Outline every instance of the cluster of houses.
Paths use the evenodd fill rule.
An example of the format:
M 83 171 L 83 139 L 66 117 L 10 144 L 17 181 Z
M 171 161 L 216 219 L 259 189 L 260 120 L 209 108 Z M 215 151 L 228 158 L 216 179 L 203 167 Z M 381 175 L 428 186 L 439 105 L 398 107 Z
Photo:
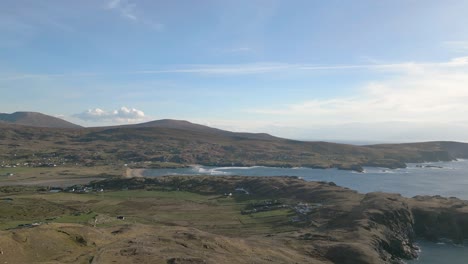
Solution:
M 32 223 L 19 224 L 15 227 L 6 229 L 6 230 L 23 229 L 28 228 L 32 228 L 37 227 L 43 224 L 42 222 L 36 222 Z
M 34 222 L 36 223 L 20 224 L 16 227 L 17 229 L 20 228 L 30 228 L 37 227 L 41 225 L 42 225 L 42 223 Z
M 63 165 L 70 161 L 69 159 L 62 157 L 56 153 L 41 153 L 39 154 L 29 154 L 25 155 L 17 154 L 10 154 L 6 160 L 0 160 L 0 168 L 6 168 L 27 167 L 56 167 L 60 165 Z
M 296 223 L 305 221 L 309 219 L 309 214 L 315 209 L 322 206 L 322 204 L 318 203 L 311 205 L 307 204 L 309 203 L 303 203 L 301 202 L 291 208 L 296 212 L 297 215 L 296 216 L 291 218 L 291 222 Z
M 7 163 L 3 162 L 0 164 L 0 168 L 8 168 L 27 167 L 55 167 L 59 166 L 55 163 L 51 162 L 33 162 L 15 163 Z
M 96 188 L 89 186 L 81 186 L 80 185 L 76 186 L 70 187 L 65 190 L 66 192 L 75 193 L 83 193 L 100 192 L 104 192 L 104 189 L 102 188 Z
M 234 192 L 235 194 L 239 194 L 250 195 L 250 192 L 244 188 L 242 187 L 237 187 L 239 188 L 235 188 Z M 231 192 L 229 193 L 224 193 L 224 196 L 227 197 L 232 197 L 233 195 L 233 193 Z M 190 185 L 189 187 L 191 187 Z
M 309 218 L 309 214 L 315 209 L 321 206 L 321 204 L 315 204 L 311 205 L 307 203 L 300 202 L 294 205 L 285 204 L 280 201 L 276 200 L 267 200 L 258 203 L 254 203 L 247 206 L 246 209 L 241 211 L 241 214 L 245 215 L 256 214 L 254 213 L 264 212 L 282 209 L 286 208 L 290 209 L 294 211 L 296 215 L 289 220 L 294 223 L 299 222 L 305 221 Z
M 271 211 L 285 208 L 289 208 L 291 207 L 277 200 L 267 200 L 262 202 L 251 204 L 247 207 L 249 209 L 243 210 L 242 209 L 241 214 L 252 214 L 262 212 Z
M 101 157 L 98 152 L 92 153 L 74 155 L 67 155 L 67 153 L 42 153 L 30 154 L 10 153 L 0 157 L 0 168 L 35 167 L 57 167 L 65 165 L 82 166 L 88 166 L 86 167 L 94 166 L 98 164 L 115 165 L 123 165 L 126 167 L 139 167 L 144 168 L 151 167 L 153 161 L 128 161 L 128 159 L 122 159 L 114 160 L 116 159 L 107 160 Z M 164 163 L 169 161 L 160 161 Z
M 313 209 L 318 207 L 318 205 L 316 205 L 312 206 L 306 203 L 299 202 L 296 206 L 293 207 L 293 208 L 297 214 L 304 215 L 306 215 L 310 213 Z

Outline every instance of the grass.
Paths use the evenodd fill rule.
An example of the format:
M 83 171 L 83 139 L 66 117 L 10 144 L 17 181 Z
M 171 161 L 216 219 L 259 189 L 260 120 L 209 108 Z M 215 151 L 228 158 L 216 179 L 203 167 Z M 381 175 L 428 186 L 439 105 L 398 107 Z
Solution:
M 205 196 L 198 194 L 189 192 L 181 191 L 156 191 L 134 190 L 130 190 L 126 191 L 120 191 L 106 192 L 99 196 L 106 198 L 119 199 L 130 199 L 149 198 L 172 199 L 192 201 L 196 202 L 204 201 L 208 201 L 211 196 Z
M 38 174 L 46 170 L 50 170 L 50 168 L 39 168 L 21 167 L 18 167 L 14 168 L 0 168 L 0 175 L 4 176 L 8 173 L 18 174 L 19 173 L 29 173 L 33 172 L 37 174 Z
M 5 230 L 18 227 L 19 225 L 24 224 L 29 224 L 37 222 L 38 221 L 11 221 L 4 223 L 0 223 L 0 230 Z
M 291 211 L 284 209 L 258 213 L 250 215 L 243 215 L 239 212 L 249 204 L 261 201 L 261 199 L 255 199 L 249 200 L 245 197 L 239 201 L 233 198 L 226 198 L 222 196 L 204 195 L 182 191 L 161 191 L 130 190 L 126 191 L 113 191 L 96 194 L 92 193 L 83 194 L 65 193 L 27 193 L 15 195 L 12 202 L 0 202 L 0 214 L 12 216 L 8 218 L 3 217 L 0 229 L 5 229 L 15 227 L 19 224 L 25 224 L 35 222 L 46 222 L 45 218 L 54 218 L 50 222 L 67 223 L 92 224 L 94 218 L 98 217 L 98 226 L 109 226 L 120 225 L 124 223 L 137 223 L 155 225 L 164 225 L 193 227 L 211 232 L 225 235 L 246 236 L 246 235 L 275 233 L 293 230 L 293 226 L 286 227 L 291 216 Z M 123 215 L 127 217 L 125 221 L 116 220 L 116 215 Z
M 76 166 L 60 165 L 57 167 L 27 167 L 21 166 L 13 168 L 0 168 L 0 181 L 6 181 L 30 179 L 33 177 L 38 180 L 45 179 L 57 178 L 61 179 L 65 178 L 84 177 L 82 178 L 91 177 L 97 177 L 97 176 L 113 174 L 114 175 L 121 175 L 124 169 L 111 166 L 100 166 L 88 167 Z M 7 176 L 8 173 L 12 173 L 14 176 Z
M 64 187 L 74 185 L 82 185 L 87 184 L 92 181 L 104 179 L 108 177 L 122 175 L 124 169 L 120 168 L 107 166 L 83 167 L 61 167 L 49 168 L 36 168 L 28 167 L 6 168 L 0 168 L 0 196 L 4 190 L 1 189 L 11 186 L 27 186 L 60 187 Z M 5 175 L 12 172 L 13 176 L 7 176 Z
M 87 213 L 81 213 L 77 214 L 65 215 L 62 216 L 57 218 L 58 219 L 53 220 L 53 222 L 62 223 L 82 223 L 82 224 L 90 222 L 93 219 L 97 216 L 97 213 L 93 212 L 89 212 Z

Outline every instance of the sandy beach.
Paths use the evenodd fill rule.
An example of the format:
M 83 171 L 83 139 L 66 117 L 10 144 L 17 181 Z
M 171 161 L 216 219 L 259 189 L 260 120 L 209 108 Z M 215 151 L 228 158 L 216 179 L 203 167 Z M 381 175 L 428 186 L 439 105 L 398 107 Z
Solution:
M 143 176 L 145 169 L 133 169 L 127 168 L 123 176 L 125 177 L 123 178 L 128 178 L 143 177 Z

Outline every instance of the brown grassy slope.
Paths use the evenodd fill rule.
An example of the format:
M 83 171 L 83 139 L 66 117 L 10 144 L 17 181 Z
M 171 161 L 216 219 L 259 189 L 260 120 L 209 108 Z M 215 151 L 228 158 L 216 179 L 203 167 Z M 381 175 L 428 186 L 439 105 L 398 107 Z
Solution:
M 133 128 L 166 128 L 182 130 L 212 134 L 223 135 L 229 137 L 243 137 L 253 139 L 260 139 L 267 140 L 280 139 L 265 133 L 255 133 L 237 132 L 233 132 L 210 127 L 204 125 L 196 124 L 183 120 L 164 119 L 133 125 L 122 126 L 122 127 Z
M 1 263 L 155 263 L 286 263 L 331 263 L 326 261 L 319 261 L 293 249 L 285 247 L 282 243 L 269 239 L 243 239 L 221 236 L 191 228 L 181 227 L 170 227 L 158 228 L 146 225 L 132 224 L 134 225 L 106 228 L 96 228 L 74 224 L 50 224 L 31 229 L 24 229 L 13 232 L 0 232 L 0 242 L 4 254 L 0 256 Z
M 180 164 L 195 164 L 226 166 L 234 165 L 241 166 L 259 165 L 276 166 L 299 166 L 323 168 L 338 168 L 359 170 L 361 166 L 379 166 L 393 168 L 404 167 L 406 162 L 434 161 L 468 157 L 468 144 L 453 142 L 429 142 L 425 143 L 359 146 L 322 142 L 304 142 L 278 138 L 263 134 L 236 133 L 185 123 L 176 123 L 181 121 L 170 121 L 168 127 L 163 127 L 167 122 L 154 127 L 144 125 L 140 127 L 131 126 L 73 129 L 59 129 L 4 125 L 0 125 L 0 159 L 10 161 L 30 161 L 39 158 L 48 158 L 52 155 L 74 163 L 93 165 L 101 165 L 133 163 L 135 167 L 147 166 L 143 162 L 172 162 Z
M 35 112 L 16 112 L 11 114 L 0 113 L 0 121 L 6 123 L 36 127 L 62 128 L 79 128 L 80 126 L 69 122 L 62 119 Z
M 304 225 L 295 237 L 304 240 L 303 244 L 312 245 L 325 257 L 336 263 L 400 263 L 398 258 L 415 258 L 417 251 L 413 244 L 417 236 L 436 241 L 442 238 L 449 238 L 459 243 L 468 237 L 468 201 L 463 201 L 455 198 L 425 197 L 406 198 L 396 194 L 376 193 L 360 194 L 354 191 L 323 182 L 308 182 L 292 177 L 250 177 L 228 176 L 219 177 L 201 176 L 165 176 L 167 177 L 111 180 L 99 182 L 109 189 L 115 188 L 119 189 L 124 185 L 130 188 L 140 189 L 160 187 L 168 187 L 179 190 L 188 190 L 206 194 L 216 194 L 227 192 L 237 187 L 244 187 L 251 192 L 250 199 L 288 199 L 322 205 L 308 213 L 308 225 Z M 294 237 L 290 232 L 289 236 Z
M 328 263 L 330 262 L 317 260 L 318 254 L 307 251 L 310 247 L 288 237 L 289 230 L 298 228 L 289 225 L 289 212 L 272 212 L 275 214 L 243 215 L 239 212 L 249 201 L 241 202 L 218 195 L 201 195 L 180 191 L 134 190 L 124 191 L 109 191 L 99 194 L 46 193 L 42 192 L 12 190 L 8 188 L 1 188 L 0 193 L 0 229 L 22 223 L 49 222 L 38 227 L 0 231 L 0 249 L 3 253 L 0 257 L 0 262 L 17 263 L 291 263 Z M 117 215 L 126 215 L 125 221 L 115 219 Z M 98 219 L 97 226 L 93 228 L 93 216 Z M 13 200 L 3 200 L 4 196 Z
M 0 255 L 0 262 L 17 263 L 331 263 L 401 263 L 399 258 L 413 258 L 417 252 L 413 245 L 415 234 L 432 239 L 449 238 L 459 241 L 468 237 L 466 217 L 468 202 L 455 199 L 432 197 L 405 198 L 395 194 L 373 193 L 363 194 L 325 182 L 307 182 L 294 177 L 251 177 L 167 176 L 154 178 L 110 179 L 92 184 L 103 187 L 106 191 L 102 193 L 52 193 L 36 191 L 32 188 L 0 188 L 0 230 L 0 248 L 4 253 Z M 249 205 L 277 198 L 289 208 L 251 214 L 241 214 Z M 250 191 L 250 195 L 236 194 L 229 199 L 222 194 L 237 187 L 244 187 Z M 38 227 L 4 230 L 22 223 L 41 222 L 45 224 Z M 300 202 L 311 205 L 309 213 L 301 214 L 292 209 Z M 125 215 L 125 221 L 116 219 L 116 215 Z M 297 217 L 299 221 L 291 221 Z

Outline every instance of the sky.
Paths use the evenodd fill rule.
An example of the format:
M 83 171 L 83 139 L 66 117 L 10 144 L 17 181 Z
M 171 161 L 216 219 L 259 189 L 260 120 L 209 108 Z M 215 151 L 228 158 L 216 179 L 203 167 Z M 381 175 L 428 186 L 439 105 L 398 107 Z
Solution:
M 314 140 L 399 142 L 437 140 L 468 141 L 468 12 L 468 1 L 460 0 L 356 0 L 352 1 L 330 0 L 199 0 L 195 1 L 175 0 L 168 1 L 146 0 L 1 0 L 0 5 L 0 112 L 35 111 L 59 117 L 86 126 L 136 123 L 165 118 L 180 119 L 233 131 L 265 132 L 288 138 Z

